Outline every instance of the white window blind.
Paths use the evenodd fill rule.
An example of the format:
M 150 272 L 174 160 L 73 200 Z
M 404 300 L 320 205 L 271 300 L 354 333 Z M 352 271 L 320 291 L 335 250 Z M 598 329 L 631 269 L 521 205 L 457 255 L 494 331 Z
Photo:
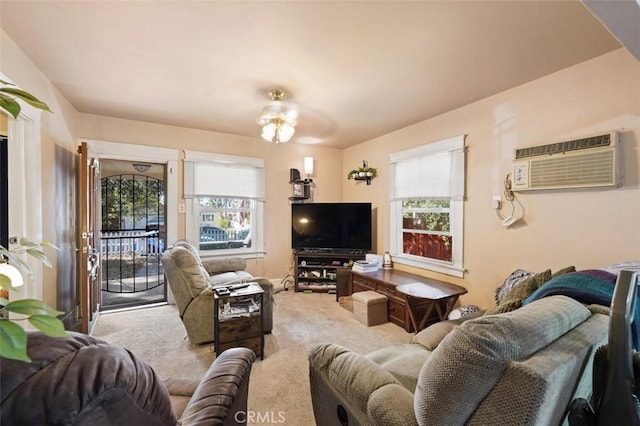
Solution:
M 429 144 L 416 148 L 395 153 L 390 155 L 391 171 L 390 199 L 395 200 L 417 198 L 448 198 L 458 200 L 462 200 L 464 196 L 464 169 L 465 165 L 464 146 L 464 136 L 457 136 L 445 140 Z
M 244 198 L 251 198 L 259 200 L 264 200 L 264 168 L 261 160 L 243 157 L 220 156 L 212 155 L 208 156 L 188 154 L 184 164 L 184 192 L 185 198 L 191 198 L 195 196 L 210 196 Z
M 257 182 L 257 171 L 255 167 L 242 165 L 219 163 L 196 163 L 194 169 L 194 195 L 202 195 L 257 198 L 258 194 L 256 182 Z

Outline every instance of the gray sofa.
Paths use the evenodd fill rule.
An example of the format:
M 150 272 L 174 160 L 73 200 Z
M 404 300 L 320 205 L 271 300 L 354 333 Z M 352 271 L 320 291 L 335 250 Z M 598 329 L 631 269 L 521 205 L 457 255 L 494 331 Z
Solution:
M 561 423 L 565 417 L 568 404 L 577 396 L 588 397 L 591 390 L 591 367 L 594 349 L 607 341 L 609 320 L 606 308 L 594 307 L 590 310 L 579 302 L 565 296 L 550 296 L 511 312 L 435 324 L 415 335 L 408 344 L 387 347 L 366 355 L 361 355 L 334 344 L 317 345 L 309 351 L 310 386 L 316 423 L 324 425 L 398 425 L 437 424 L 441 425 L 488 424 L 548 425 Z
M 180 316 L 186 330 L 190 342 L 194 344 L 202 344 L 214 341 L 214 303 L 213 296 L 215 287 L 225 285 L 225 286 L 247 282 L 256 282 L 264 289 L 263 300 L 263 332 L 270 333 L 273 325 L 273 283 L 267 279 L 253 276 L 244 270 L 246 266 L 246 260 L 239 258 L 216 258 L 202 261 L 196 249 L 186 241 L 179 241 L 174 246 L 163 253 L 162 263 L 169 285 L 178 307 Z

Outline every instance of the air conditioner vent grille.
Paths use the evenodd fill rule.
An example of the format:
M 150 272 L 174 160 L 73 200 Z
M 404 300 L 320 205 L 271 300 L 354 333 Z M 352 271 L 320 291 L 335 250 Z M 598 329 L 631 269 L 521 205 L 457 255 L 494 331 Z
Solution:
M 585 153 L 579 156 L 562 156 L 530 161 L 530 176 L 529 189 L 576 187 L 585 187 L 608 186 L 615 182 L 614 170 L 612 166 L 614 159 L 614 150 L 606 150 L 590 153 Z
M 524 148 L 515 149 L 515 160 L 519 159 L 538 156 L 556 154 L 592 148 L 611 146 L 611 133 L 601 135 L 593 136 L 574 140 L 548 144 Z

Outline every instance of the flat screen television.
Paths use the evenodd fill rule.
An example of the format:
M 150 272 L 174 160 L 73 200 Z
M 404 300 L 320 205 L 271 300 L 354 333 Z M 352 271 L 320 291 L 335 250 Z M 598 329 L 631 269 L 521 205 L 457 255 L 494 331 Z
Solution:
M 302 203 L 300 204 L 292 204 L 292 249 L 299 251 L 355 252 L 370 252 L 372 241 L 372 208 L 371 203 Z

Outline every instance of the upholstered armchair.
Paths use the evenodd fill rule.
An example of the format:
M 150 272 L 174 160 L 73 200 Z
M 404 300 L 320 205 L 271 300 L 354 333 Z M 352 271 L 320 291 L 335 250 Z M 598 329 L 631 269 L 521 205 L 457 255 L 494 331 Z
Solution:
M 66 338 L 53 338 L 38 332 L 29 333 L 27 351 L 33 361 L 29 363 L 2 358 L 0 365 L 0 424 L 11 425 L 60 424 L 101 426 L 124 425 L 229 425 L 246 424 L 248 382 L 255 354 L 248 348 L 232 348 L 219 355 L 200 381 L 173 379 L 163 383 L 149 365 L 138 359 L 128 350 L 82 334 L 72 333 Z
M 213 259 L 204 264 L 193 246 L 184 242 L 179 242 L 170 249 L 164 252 L 162 258 L 163 268 L 187 333 L 190 342 L 194 344 L 202 344 L 214 341 L 214 303 L 213 296 L 215 286 L 236 284 L 244 282 L 256 282 L 264 289 L 263 300 L 263 331 L 267 333 L 271 332 L 273 322 L 272 317 L 272 310 L 273 284 L 267 279 L 254 277 L 242 270 L 228 269 L 232 268 L 243 268 L 247 265 L 243 259 Z M 230 280 L 214 280 L 210 276 L 230 273 L 227 276 Z M 208 270 L 212 271 L 210 275 Z

